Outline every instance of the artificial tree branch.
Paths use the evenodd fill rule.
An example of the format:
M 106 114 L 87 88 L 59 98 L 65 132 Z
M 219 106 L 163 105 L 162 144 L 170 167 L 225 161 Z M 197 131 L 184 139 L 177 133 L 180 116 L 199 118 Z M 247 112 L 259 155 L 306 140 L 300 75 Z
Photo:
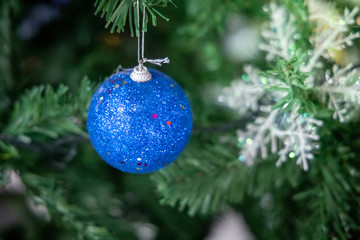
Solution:
M 52 166 L 57 169 L 61 169 L 65 167 L 67 163 L 71 161 L 75 157 L 77 152 L 76 150 L 79 143 L 88 140 L 88 137 L 81 135 L 70 135 L 60 138 L 56 140 L 51 143 L 37 142 L 38 141 L 25 142 L 18 138 L 14 136 L 4 134 L 0 134 L 0 142 L 2 142 L 10 144 L 20 148 L 25 149 L 32 151 L 39 152 L 46 156 Z M 57 160 L 59 155 L 61 157 L 61 161 Z
M 70 135 L 56 140 L 52 143 L 47 143 L 39 142 L 35 141 L 27 142 L 21 140 L 15 136 L 8 135 L 4 134 L 0 134 L 0 141 L 2 142 L 11 144 L 17 147 L 34 151 L 39 151 L 45 153 L 53 153 L 64 154 L 68 151 L 62 146 L 69 144 L 78 144 L 78 143 L 89 139 L 88 138 L 81 135 Z
M 252 116 L 245 116 L 235 121 L 223 123 L 215 126 L 209 127 L 194 127 L 192 132 L 192 136 L 193 135 L 212 134 L 224 132 L 229 131 L 235 129 L 241 129 L 245 127 L 247 123 L 248 122 L 254 117 Z
M 124 28 L 127 22 L 128 22 L 131 32 L 131 36 L 134 36 L 134 28 L 136 31 L 136 36 L 140 36 L 140 30 L 137 26 L 138 13 L 136 10 L 136 0 L 96 0 L 94 5 L 96 8 L 95 15 L 101 12 L 101 17 L 105 18 L 107 23 L 105 27 L 107 28 L 112 24 L 111 32 L 112 34 L 115 30 L 118 32 L 124 31 Z M 142 31 L 147 31 L 147 23 L 150 16 L 153 27 L 157 25 L 157 16 L 159 16 L 167 21 L 170 20 L 167 18 L 156 9 L 156 7 L 166 7 L 169 3 L 175 5 L 171 0 L 140 0 L 141 9 L 145 9 L 145 16 L 146 20 L 144 25 Z

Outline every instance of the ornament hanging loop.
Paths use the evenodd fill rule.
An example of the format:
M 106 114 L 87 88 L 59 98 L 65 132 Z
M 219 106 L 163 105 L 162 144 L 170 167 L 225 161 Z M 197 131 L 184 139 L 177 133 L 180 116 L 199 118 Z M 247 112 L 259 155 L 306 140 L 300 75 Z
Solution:
M 140 32 L 137 37 L 138 43 L 138 61 L 139 65 L 136 67 L 134 69 L 130 76 L 130 77 L 133 81 L 140 82 L 145 82 L 151 80 L 152 76 L 150 72 L 148 70 L 143 64 L 146 62 L 160 66 L 165 63 L 170 63 L 170 61 L 168 57 L 161 59 L 147 59 L 144 57 L 145 45 L 145 34 L 144 27 L 146 23 L 146 9 L 144 4 L 143 9 L 143 14 L 142 29 L 140 29 L 140 5 L 139 0 L 137 0 L 136 5 L 137 3 L 137 25 L 138 31 L 141 31 L 141 35 Z M 140 54 L 141 52 L 141 56 L 140 58 Z M 141 50 L 140 48 L 141 45 Z

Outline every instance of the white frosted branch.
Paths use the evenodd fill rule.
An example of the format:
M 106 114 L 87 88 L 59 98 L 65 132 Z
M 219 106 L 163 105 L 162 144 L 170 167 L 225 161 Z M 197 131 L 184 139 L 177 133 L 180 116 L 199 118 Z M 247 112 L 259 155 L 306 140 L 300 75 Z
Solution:
M 279 166 L 289 158 L 297 158 L 296 163 L 302 167 L 306 172 L 309 168 L 308 161 L 314 158 L 312 151 L 315 147 L 319 137 L 317 133 L 317 127 L 322 125 L 322 121 L 309 117 L 297 114 L 298 110 L 297 108 L 289 114 L 284 114 L 278 109 L 272 111 L 268 108 L 264 111 L 268 113 L 265 117 L 261 116 L 256 119 L 254 124 L 249 124 L 246 132 L 238 131 L 238 136 L 246 140 L 241 152 L 241 157 L 247 164 L 252 165 L 258 157 L 264 159 L 268 157 L 269 153 L 278 153 L 279 157 L 276 166 Z
M 296 32 L 295 23 L 295 17 L 290 14 L 288 14 L 285 8 L 277 5 L 273 1 L 270 5 L 270 12 L 271 16 L 270 29 L 263 30 L 261 34 L 266 42 L 259 45 L 260 49 L 267 52 L 266 59 L 270 61 L 275 60 L 277 56 L 287 60 L 291 58 L 290 48 L 293 43 L 294 45 L 294 36 Z
M 244 68 L 246 79 L 242 79 L 234 80 L 229 87 L 225 87 L 221 92 L 218 98 L 218 102 L 223 105 L 233 109 L 237 111 L 238 113 L 243 114 L 249 111 L 258 111 L 260 107 L 259 102 L 262 98 L 265 102 L 264 95 L 268 96 L 267 100 L 273 98 L 280 98 L 286 93 L 277 91 L 278 92 L 273 92 L 265 91 L 265 88 L 276 86 L 288 87 L 278 80 L 277 79 L 261 77 L 258 69 L 250 65 L 246 65 Z
M 326 71 L 325 76 L 325 82 L 320 86 L 315 87 L 319 91 L 322 102 L 327 103 L 329 109 L 334 109 L 333 119 L 339 119 L 340 122 L 345 122 L 347 119 L 346 113 L 349 112 L 350 108 L 354 107 L 360 104 L 360 80 L 353 81 L 357 70 L 350 64 L 343 68 L 341 68 L 335 64 L 330 72 L 330 70 Z
M 253 111 L 257 111 L 259 106 L 258 105 L 259 100 L 263 97 L 264 93 L 263 84 L 261 83 L 261 79 L 258 73 L 258 69 L 248 65 L 244 67 L 244 71 L 247 76 L 247 82 L 241 79 L 233 81 L 230 86 L 223 89 L 218 99 L 219 103 L 235 110 L 241 114 L 245 113 L 249 110 Z
M 259 149 L 266 149 L 267 145 L 272 138 L 266 138 L 266 134 L 268 134 L 270 129 L 274 126 L 275 118 L 278 114 L 278 110 L 273 110 L 275 111 L 271 111 L 267 117 L 258 117 L 256 120 L 257 125 L 248 125 L 248 134 L 244 135 L 253 135 L 251 144 L 247 143 L 241 151 L 241 155 L 244 157 L 245 161 L 248 165 L 252 165 L 255 161 L 258 154 Z M 261 151 L 261 157 L 266 159 L 267 155 L 267 151 Z M 278 149 L 273 149 L 276 151 Z
M 341 49 L 346 46 L 350 46 L 353 44 L 353 40 L 359 38 L 360 34 L 359 32 L 353 33 L 348 33 L 349 29 L 349 25 L 354 24 L 356 15 L 360 11 L 356 6 L 350 13 L 350 9 L 345 9 L 343 17 L 338 17 L 334 16 L 335 10 L 331 11 L 326 7 L 321 8 L 321 3 L 314 1 L 309 1 L 310 6 L 314 7 L 313 11 L 310 11 L 310 19 L 317 22 L 317 30 L 314 36 L 311 37 L 310 40 L 314 47 L 314 51 L 310 54 L 310 58 L 308 62 L 302 66 L 301 66 L 300 70 L 304 72 L 311 72 L 319 63 L 320 57 L 329 58 L 328 49 Z M 315 7 L 310 4 L 317 4 Z M 320 14 L 319 11 L 324 11 Z

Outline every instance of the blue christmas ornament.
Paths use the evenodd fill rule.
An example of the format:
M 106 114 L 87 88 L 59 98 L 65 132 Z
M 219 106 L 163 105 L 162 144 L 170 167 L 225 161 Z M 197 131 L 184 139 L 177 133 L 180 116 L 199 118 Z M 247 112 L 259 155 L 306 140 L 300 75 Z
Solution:
M 175 81 L 165 74 L 153 69 L 149 69 L 146 74 L 133 77 L 133 69 L 128 69 L 111 76 L 99 87 L 94 95 L 88 111 L 87 127 L 91 141 L 99 155 L 110 165 L 124 172 L 137 173 L 149 173 L 165 167 L 175 160 L 187 145 L 192 131 L 192 113 L 190 104 L 183 90 Z

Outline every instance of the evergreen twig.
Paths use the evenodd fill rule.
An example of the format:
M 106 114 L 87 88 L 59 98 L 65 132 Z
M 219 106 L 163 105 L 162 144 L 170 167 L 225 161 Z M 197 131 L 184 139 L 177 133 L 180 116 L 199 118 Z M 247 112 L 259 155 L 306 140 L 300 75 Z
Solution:
M 137 0 L 96 0 L 94 5 L 96 8 L 95 15 L 101 12 L 101 17 L 106 19 L 106 23 L 105 27 L 107 28 L 112 24 L 111 31 L 112 34 L 115 30 L 119 33 L 123 31 L 127 21 L 129 23 L 129 27 L 131 32 L 131 36 L 134 36 L 134 32 L 133 29 L 136 29 L 136 36 L 140 36 L 140 30 L 137 25 L 138 13 L 136 9 Z M 152 25 L 155 26 L 157 25 L 157 15 L 167 21 L 170 20 L 157 10 L 156 7 L 166 7 L 170 3 L 174 5 L 173 0 L 140 0 L 140 8 L 142 12 L 145 7 L 145 12 L 146 18 L 145 25 L 142 30 L 146 32 L 147 30 L 148 15 L 150 15 L 152 20 Z
M 20 139 L 14 136 L 4 134 L 0 134 L 0 142 L 2 142 L 13 145 L 20 148 L 29 150 L 33 151 L 37 151 L 41 152 L 45 154 L 67 154 L 69 150 L 68 149 L 63 147 L 63 146 L 68 145 L 76 145 L 81 142 L 89 139 L 88 138 L 88 137 L 80 135 L 69 135 L 62 138 L 57 139 L 53 142 L 51 143 L 39 142 L 35 141 L 27 142 Z

